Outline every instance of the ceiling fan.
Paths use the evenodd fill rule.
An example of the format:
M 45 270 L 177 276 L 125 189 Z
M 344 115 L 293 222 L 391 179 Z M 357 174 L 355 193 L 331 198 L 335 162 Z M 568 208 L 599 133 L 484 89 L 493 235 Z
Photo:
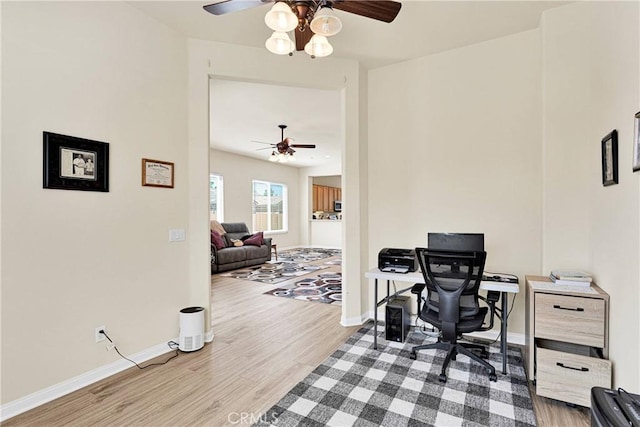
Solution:
M 316 144 L 292 144 L 293 139 L 284 137 L 284 131 L 287 127 L 287 125 L 282 124 L 277 126 L 281 129 L 281 141 L 277 143 L 269 143 L 258 141 L 253 141 L 264 144 L 268 144 L 272 147 L 264 147 L 257 150 L 272 149 L 272 153 L 268 160 L 276 162 L 275 161 L 285 162 L 294 160 L 293 155 L 296 151 L 292 148 L 316 148 Z
M 336 9 L 389 23 L 393 21 L 401 9 L 401 3 L 390 0 L 275 0 L 275 4 L 265 17 L 265 23 L 275 32 L 265 43 L 267 49 L 274 53 L 292 55 L 294 50 L 307 52 L 312 58 L 331 55 L 333 49 L 325 38 L 336 34 L 342 29 L 342 23 L 336 16 L 332 15 L 332 10 Z M 216 3 L 203 6 L 206 11 L 215 15 L 219 15 L 239 11 L 274 2 L 274 0 L 223 0 Z M 295 46 L 287 33 L 295 29 Z

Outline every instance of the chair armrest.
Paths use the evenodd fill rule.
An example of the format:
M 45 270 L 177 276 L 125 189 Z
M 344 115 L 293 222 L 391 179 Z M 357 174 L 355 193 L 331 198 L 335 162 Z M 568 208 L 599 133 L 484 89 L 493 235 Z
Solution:
M 500 297 L 500 293 L 495 291 L 488 291 L 486 298 L 478 294 L 478 298 L 484 302 L 488 306 L 489 310 L 489 325 L 484 325 L 478 330 L 485 331 L 493 329 L 495 315 L 502 319 L 500 311 L 496 306 L 496 302 L 497 303 Z
M 263 240 L 264 244 L 270 248 L 271 248 L 272 242 L 272 238 L 270 237 L 266 237 L 268 238 L 263 238 Z
M 427 286 L 423 283 L 416 283 L 411 289 L 411 291 L 413 294 L 420 295 L 425 288 Z

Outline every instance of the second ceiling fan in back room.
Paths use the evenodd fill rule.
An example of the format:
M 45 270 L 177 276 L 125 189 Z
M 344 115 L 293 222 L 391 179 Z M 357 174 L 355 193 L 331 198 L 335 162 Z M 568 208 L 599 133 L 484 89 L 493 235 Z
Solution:
M 338 33 L 342 28 L 342 23 L 338 17 L 334 15 L 333 8 L 343 11 L 389 23 L 393 21 L 401 9 L 401 3 L 389 0 L 277 0 L 265 17 L 265 24 L 274 31 L 272 35 L 265 43 L 266 48 L 272 53 L 291 56 L 295 50 L 299 51 L 303 50 L 313 58 L 328 56 L 334 51 L 327 38 Z M 219 15 L 239 11 L 273 2 L 273 0 L 223 0 L 203 7 L 206 11 L 215 15 Z M 295 44 L 291 39 L 288 32 L 295 30 Z
M 293 156 L 295 152 L 294 148 L 316 148 L 316 144 L 292 144 L 292 138 L 284 138 L 284 131 L 287 127 L 287 125 L 282 124 L 277 126 L 281 129 L 281 141 L 277 143 L 269 143 L 258 141 L 252 141 L 254 142 L 271 145 L 268 147 L 264 147 L 257 150 L 272 149 L 272 152 L 269 158 L 269 161 L 276 162 L 287 162 L 295 160 Z

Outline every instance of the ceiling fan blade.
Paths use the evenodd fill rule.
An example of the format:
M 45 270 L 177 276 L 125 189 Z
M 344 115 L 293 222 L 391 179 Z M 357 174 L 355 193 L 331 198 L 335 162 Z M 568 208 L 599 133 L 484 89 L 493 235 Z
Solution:
M 336 9 L 370 18 L 389 23 L 393 21 L 401 9 L 401 3 L 389 0 L 335 0 L 332 6 Z
M 296 49 L 298 51 L 302 51 L 313 35 L 313 33 L 308 26 L 303 30 L 305 31 L 300 31 L 299 27 L 296 27 L 295 31 Z
M 255 150 L 257 151 L 269 149 L 273 150 L 276 147 L 262 147 L 264 148 L 259 148 Z
M 263 144 L 268 144 L 274 146 L 277 144 L 273 143 L 265 142 L 263 141 L 251 140 L 251 142 Z
M 224 0 L 219 2 L 203 6 L 204 10 L 215 15 L 220 15 L 247 9 L 255 7 L 260 6 L 267 3 L 270 3 L 274 0 Z
M 314 144 L 292 144 L 288 146 L 290 147 L 301 148 L 316 148 L 316 145 Z

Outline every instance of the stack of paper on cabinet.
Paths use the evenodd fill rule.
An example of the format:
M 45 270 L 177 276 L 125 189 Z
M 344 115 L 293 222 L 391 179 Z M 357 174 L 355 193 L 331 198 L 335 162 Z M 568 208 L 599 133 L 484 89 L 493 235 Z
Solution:
M 588 273 L 583 271 L 575 270 L 552 270 L 550 275 L 550 279 L 557 284 L 590 286 L 592 280 L 592 276 Z

